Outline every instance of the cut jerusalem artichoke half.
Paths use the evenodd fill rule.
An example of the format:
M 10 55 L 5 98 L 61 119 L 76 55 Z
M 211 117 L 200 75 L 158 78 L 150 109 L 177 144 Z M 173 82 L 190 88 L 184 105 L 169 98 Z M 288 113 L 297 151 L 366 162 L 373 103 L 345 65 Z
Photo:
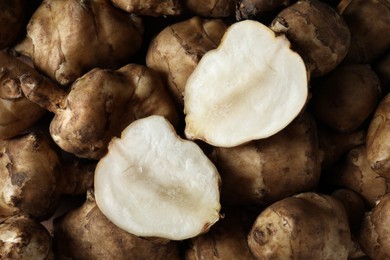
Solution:
M 223 37 L 222 41 L 218 48 L 205 54 L 187 81 L 184 94 L 184 106 L 186 126 L 185 132 L 188 139 L 200 139 L 212 145 L 222 147 L 232 147 L 256 139 L 266 138 L 278 132 L 288 125 L 301 111 L 306 103 L 308 95 L 308 74 L 304 62 L 300 56 L 290 48 L 290 43 L 286 37 L 282 35 L 277 36 L 274 32 L 264 25 L 255 21 L 246 20 L 231 25 Z
M 99 162 L 95 171 L 95 196 L 97 205 L 106 217 L 119 227 L 137 236 L 158 237 L 173 240 L 181 240 L 193 237 L 205 232 L 219 219 L 220 204 L 219 199 L 219 190 L 220 178 L 216 168 L 199 147 L 191 141 L 181 139 L 167 120 L 160 116 L 152 116 L 135 121 L 122 132 L 121 138 L 114 138 L 109 145 L 108 152 Z

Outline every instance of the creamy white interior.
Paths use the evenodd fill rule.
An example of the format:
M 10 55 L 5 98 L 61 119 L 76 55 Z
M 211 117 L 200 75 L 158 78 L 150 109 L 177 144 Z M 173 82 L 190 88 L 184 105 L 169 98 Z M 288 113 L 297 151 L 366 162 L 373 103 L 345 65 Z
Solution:
M 272 30 L 258 22 L 249 20 L 232 24 L 224 36 L 221 45 L 216 49 L 205 54 L 188 80 L 185 88 L 184 99 L 186 118 L 186 136 L 192 139 L 201 139 L 213 145 L 223 147 L 232 147 L 251 140 L 269 137 L 284 128 L 295 118 L 305 105 L 308 93 L 307 74 L 305 65 L 301 57 L 290 49 L 290 44 L 285 36 L 276 36 Z
M 177 136 L 173 127 L 162 116 L 153 116 L 136 121 L 123 131 L 121 139 L 115 139 L 110 143 L 108 154 L 99 161 L 95 174 L 95 194 L 97 205 L 106 217 L 119 227 L 135 235 L 159 237 L 175 240 L 181 240 L 196 236 L 218 220 L 220 207 L 219 198 L 219 175 L 215 167 L 198 146 L 191 141 L 181 139 Z

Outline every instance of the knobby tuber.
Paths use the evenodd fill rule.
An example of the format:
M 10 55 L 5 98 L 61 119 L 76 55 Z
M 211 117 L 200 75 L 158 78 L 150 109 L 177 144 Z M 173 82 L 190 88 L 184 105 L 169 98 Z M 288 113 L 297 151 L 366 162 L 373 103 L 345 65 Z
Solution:
M 203 55 L 210 50 L 214 49 L 218 46 L 223 35 L 226 30 L 226 26 L 222 20 L 216 19 L 205 20 L 199 17 L 193 17 L 193 18 L 171 25 L 162 30 L 152 41 L 147 52 L 146 63 L 149 67 L 157 71 L 163 76 L 176 103 L 182 108 L 183 106 L 183 98 L 185 86 L 188 78 L 195 68 Z
M 0 139 L 5 139 L 14 137 L 27 129 L 37 122 L 44 114 L 45 110 L 25 97 L 21 89 L 20 77 L 26 74 L 30 74 L 37 78 L 44 77 L 40 75 L 32 68 L 22 61 L 11 55 L 4 52 L 0 52 L 0 133 Z
M 180 15 L 182 12 L 182 5 L 181 1 L 177 0 L 162 0 L 157 1 L 153 0 L 111 0 L 115 5 L 129 13 L 134 14 L 149 16 L 177 15 Z
M 59 203 L 60 195 L 65 194 L 72 194 L 76 195 L 85 193 L 87 189 L 93 186 L 93 175 L 95 166 L 93 162 L 75 162 L 69 163 L 66 167 L 62 162 L 58 150 L 50 140 L 42 134 L 34 133 L 31 133 L 5 140 L 0 141 L 0 220 L 9 216 L 17 214 L 27 214 L 37 219 L 43 220 L 48 218 L 53 214 Z
M 117 70 L 93 69 L 74 82 L 68 92 L 46 81 L 47 84 L 40 84 L 39 80 L 31 75 L 27 75 L 21 78 L 22 89 L 26 97 L 47 109 L 55 114 L 50 126 L 50 132 L 53 139 L 63 150 L 83 158 L 99 159 L 106 153 L 108 144 L 113 136 L 119 136 L 122 130 L 134 120 L 154 114 L 164 116 L 175 125 L 178 120 L 177 111 L 168 94 L 159 75 L 152 70 L 142 65 L 129 64 Z
M 291 42 L 294 48 L 301 54 L 307 65 L 310 71 L 312 76 L 319 76 L 327 73 L 336 68 L 346 56 L 349 49 L 351 39 L 349 28 L 340 15 L 332 8 L 326 4 L 316 0 L 303 0 L 289 6 L 282 10 L 272 22 L 271 29 L 279 33 L 284 33 Z
M 47 230 L 39 223 L 25 215 L 15 215 L 0 222 L 0 258 L 6 260 L 12 260 L 16 259 L 21 260 L 54 260 L 54 256 L 52 248 L 52 238 Z
M 244 205 L 248 206 L 261 205 L 267 205 L 283 198 L 300 192 L 309 191 L 315 189 L 320 179 L 320 168 L 321 158 L 319 152 L 316 126 L 313 118 L 308 114 L 304 114 L 296 119 L 284 129 L 278 133 L 268 138 L 250 142 L 240 146 L 229 148 L 214 148 L 213 158 L 223 180 L 221 190 L 221 199 L 223 205 Z
M 178 248 L 176 243 L 168 241 L 160 242 L 153 239 L 147 239 L 138 237 L 121 229 L 108 220 L 99 209 L 95 201 L 93 192 L 88 190 L 86 200 L 81 207 L 72 210 L 61 217 L 54 220 L 54 247 L 56 255 L 62 259 L 78 259 L 82 260 L 99 259 L 116 259 L 121 260 L 134 259 L 179 260 Z
M 45 0 L 34 13 L 27 27 L 27 37 L 15 47 L 16 51 L 32 58 L 35 67 L 62 85 L 68 85 L 88 71 L 96 67 L 109 68 L 116 68 L 127 63 L 128 59 L 138 51 L 142 44 L 143 27 L 141 18 L 126 13 L 112 6 L 109 0 L 80 1 L 76 0 L 61 1 L 57 0 Z
M 248 236 L 248 240 L 249 246 L 253 254 L 260 259 L 321 259 L 325 260 L 342 259 L 347 259 L 351 245 L 351 238 L 347 215 L 341 202 L 331 196 L 314 193 L 302 193 L 291 197 L 283 199 L 271 205 L 259 214 Z

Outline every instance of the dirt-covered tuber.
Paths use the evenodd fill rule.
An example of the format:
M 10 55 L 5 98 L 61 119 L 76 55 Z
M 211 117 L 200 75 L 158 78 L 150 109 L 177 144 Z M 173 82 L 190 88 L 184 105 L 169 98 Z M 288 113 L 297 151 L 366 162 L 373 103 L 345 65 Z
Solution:
M 63 85 L 68 85 L 88 71 L 96 67 L 109 68 L 116 68 L 127 63 L 129 58 L 137 52 L 141 46 L 143 30 L 141 18 L 126 13 L 114 7 L 109 0 L 97 0 L 87 1 L 69 0 L 65 1 L 51 0 L 45 0 L 33 15 L 27 27 L 27 37 L 15 47 L 16 51 L 31 57 L 36 68 Z
M 72 210 L 54 221 L 54 246 L 56 255 L 61 259 L 77 259 L 81 260 L 102 259 L 112 259 L 123 260 L 132 259 L 179 260 L 177 244 L 173 242 L 165 241 L 162 244 L 157 241 L 141 238 L 127 232 L 117 227 L 104 216 L 97 206 L 95 200 L 93 193 L 88 191 L 86 200 L 81 207 Z
M 204 54 L 210 50 L 214 49 L 218 46 L 223 35 L 226 30 L 226 26 L 222 20 L 216 19 L 205 20 L 199 17 L 193 17 L 193 18 L 171 25 L 162 30 L 152 41 L 147 52 L 146 63 L 149 67 L 157 71 L 163 76 L 174 99 L 179 106 L 183 108 L 183 98 L 185 86 L 188 78 L 193 71 Z
M 43 77 L 36 71 L 22 61 L 11 55 L 4 52 L 0 52 L 0 130 L 0 139 L 5 139 L 14 137 L 30 127 L 38 121 L 43 116 L 46 111 L 36 104 L 26 98 L 21 90 L 20 77 L 26 74 L 30 74 L 37 78 Z
M 282 10 L 272 22 L 271 29 L 279 33 L 284 33 L 291 42 L 293 46 L 303 57 L 310 71 L 312 76 L 319 76 L 327 73 L 336 68 L 346 56 L 349 49 L 351 39 L 349 28 L 340 15 L 330 6 L 317 0 L 303 0 L 295 3 Z
M 324 260 L 347 259 L 351 245 L 351 238 L 347 215 L 341 202 L 331 196 L 314 193 L 302 193 L 292 197 L 286 198 L 271 205 L 259 214 L 248 236 L 248 240 L 249 246 L 253 254 L 260 259 L 290 259 L 294 260 L 309 259 L 320 259 Z
M 159 1 L 151 0 L 111 0 L 114 4 L 116 6 L 124 10 L 129 13 L 134 14 L 149 16 L 177 15 L 180 15 L 182 11 L 182 4 L 180 0 L 157 0 Z
M 166 90 L 162 81 L 157 73 L 143 65 L 129 64 L 115 71 L 96 68 L 90 71 L 74 82 L 68 92 L 46 81 L 47 84 L 40 84 L 39 80 L 30 75 L 21 78 L 22 88 L 27 98 L 56 114 L 50 125 L 50 133 L 55 142 L 64 150 L 83 158 L 100 159 L 107 151 L 107 145 L 113 136 L 119 136 L 122 130 L 134 120 L 154 114 L 165 116 L 174 126 L 178 120 L 177 111 Z
M 53 260 L 54 258 L 52 247 L 52 238 L 44 226 L 25 215 L 16 215 L 3 220 L 5 221 L 0 221 L 0 258 L 4 260 Z

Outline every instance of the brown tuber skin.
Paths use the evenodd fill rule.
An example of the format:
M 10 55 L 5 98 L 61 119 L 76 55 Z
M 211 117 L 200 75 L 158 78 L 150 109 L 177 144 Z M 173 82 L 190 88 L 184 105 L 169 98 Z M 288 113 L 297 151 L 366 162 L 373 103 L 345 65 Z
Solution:
M 283 198 L 297 193 L 311 190 L 315 188 L 319 180 L 320 174 L 320 158 L 318 146 L 317 133 L 315 122 L 308 114 L 304 114 L 296 119 L 288 126 L 280 132 L 266 139 L 251 142 L 240 146 L 229 148 L 216 148 L 214 152 L 215 162 L 223 181 L 221 196 L 222 202 L 229 205 L 260 205 L 269 204 Z
M 23 31 L 25 25 L 24 20 L 24 16 L 26 12 L 24 0 L 1 0 L 0 3 L 0 50 L 4 48 L 8 47 L 16 41 L 21 35 Z
M 321 259 L 326 260 L 343 259 L 347 259 L 351 244 L 350 230 L 346 213 L 341 203 L 336 199 L 330 196 L 313 193 L 303 193 L 283 199 L 271 205 L 263 211 L 261 213 L 256 220 L 248 236 L 248 244 L 253 254 L 260 259 L 290 259 L 294 260 L 309 259 Z
M 44 260 L 50 260 L 54 259 L 52 247 L 52 239 L 48 231 L 40 223 L 36 222 L 27 216 L 25 215 L 15 215 L 0 222 L 0 258 L 6 260 L 14 260 L 12 259 L 27 260 L 35 259 Z
M 373 170 L 383 177 L 390 179 L 390 119 L 390 94 L 387 94 L 382 100 L 378 106 L 370 123 L 367 134 L 367 156 L 369 164 Z
M 86 202 L 79 208 L 70 211 L 60 218 L 54 220 L 54 236 L 55 252 L 60 259 L 78 259 L 82 260 L 103 259 L 116 259 L 120 260 L 131 259 L 168 259 L 172 260 L 179 259 L 177 247 L 177 244 L 173 242 L 160 243 L 151 239 L 141 238 L 126 232 L 116 226 L 103 215 L 97 206 L 92 192 L 88 192 Z
M 23 91 L 27 98 L 56 114 L 50 125 L 50 132 L 53 139 L 62 149 L 79 157 L 93 159 L 100 159 L 107 151 L 107 145 L 113 136 L 118 136 L 125 127 L 136 119 L 155 114 L 164 116 L 175 126 L 178 120 L 176 110 L 159 76 L 152 70 L 142 65 L 129 64 L 115 71 L 99 69 L 93 69 L 75 82 L 68 93 L 54 85 L 44 84 L 39 85 L 39 81 L 30 75 L 21 79 Z
M 127 63 L 128 59 L 137 52 L 141 45 L 143 31 L 141 18 L 126 13 L 112 6 L 109 0 L 77 1 L 79 0 L 57 1 L 45 0 L 33 15 L 27 27 L 27 37 L 15 47 L 16 51 L 32 58 L 35 67 L 62 85 L 68 85 L 88 71 L 96 67 L 109 68 L 116 68 Z
M 270 28 L 276 32 L 284 33 L 303 58 L 313 77 L 323 75 L 329 72 L 338 66 L 347 54 L 350 43 L 350 32 L 348 27 L 341 17 L 333 8 L 317 0 L 302 0 L 282 10 L 272 22 Z
M 125 11 L 129 13 L 148 16 L 155 16 L 172 15 L 174 16 L 182 14 L 182 3 L 178 0 L 161 0 L 157 1 L 151 0 L 111 0 L 114 4 L 116 6 Z
M 47 219 L 54 212 L 58 205 L 61 194 L 68 194 L 77 195 L 85 193 L 87 189 L 93 186 L 93 176 L 95 163 L 89 162 L 71 162 L 65 167 L 61 162 L 58 151 L 51 140 L 40 134 L 31 133 L 0 142 L 1 155 L 0 160 L 0 220 L 5 217 L 17 214 L 28 214 L 33 217 L 40 220 Z
M 255 18 L 264 14 L 278 9 L 278 8 L 287 6 L 290 4 L 290 0 L 241 0 L 237 3 L 236 12 L 236 19 L 239 21 L 245 19 L 250 19 Z
M 367 160 L 367 154 L 366 147 L 367 146 L 363 145 L 351 150 L 347 155 L 345 159 L 341 164 L 340 168 L 337 172 L 335 179 L 336 184 L 340 185 L 344 187 L 352 190 L 356 192 L 362 196 L 370 207 L 373 207 L 378 199 L 390 191 L 390 184 L 387 179 L 382 177 L 372 170 Z
M 343 133 L 349 133 L 358 129 L 369 117 L 375 110 L 381 98 L 381 89 L 380 82 L 376 74 L 368 64 L 345 64 L 338 67 L 317 82 L 313 82 L 312 89 L 312 98 L 311 103 L 315 117 L 320 121 L 337 131 Z
M 13 56 L 4 52 L 0 52 L 0 115 L 1 113 L 0 122 L 0 139 L 5 139 L 14 137 L 30 127 L 42 117 L 46 111 L 36 104 L 25 98 L 21 89 L 19 78 L 25 74 L 31 74 L 38 78 L 41 77 L 35 70 L 20 60 Z
M 389 225 L 390 215 L 390 193 L 381 198 L 377 205 L 369 212 L 365 216 L 362 223 L 359 235 L 358 241 L 362 249 L 371 259 L 375 260 L 390 259 L 390 228 L 389 230 L 390 224 Z
M 184 0 L 186 6 L 189 11 L 197 15 L 199 15 L 205 17 L 220 18 L 232 16 L 234 14 L 236 2 L 238 0 Z
M 340 133 L 323 126 L 318 125 L 318 133 L 319 145 L 321 152 L 323 156 L 322 165 L 322 170 L 328 169 L 333 166 L 348 152 L 354 148 L 365 144 L 366 132 L 365 130 L 361 130 L 348 133 Z
M 349 27 L 351 32 L 351 44 L 346 59 L 348 62 L 355 63 L 370 63 L 374 61 L 386 52 L 390 47 L 390 2 L 387 0 L 342 0 L 337 8 Z
M 183 106 L 183 95 L 186 83 L 188 78 L 195 68 L 202 56 L 208 51 L 217 47 L 227 27 L 222 21 L 217 19 L 209 20 L 205 20 L 199 17 L 195 17 L 188 20 L 171 25 L 167 27 L 159 33 L 151 43 L 148 50 L 146 60 L 147 65 L 158 72 L 163 76 L 176 103 L 181 107 Z
M 186 250 L 185 257 L 186 260 L 200 260 L 207 259 L 211 260 L 230 259 L 237 259 L 254 260 L 255 258 L 250 251 L 246 239 L 249 229 L 253 222 L 247 214 L 238 210 L 229 210 L 224 214 L 224 218 L 219 221 L 214 225 L 211 228 L 207 233 L 190 240 L 190 247 Z

